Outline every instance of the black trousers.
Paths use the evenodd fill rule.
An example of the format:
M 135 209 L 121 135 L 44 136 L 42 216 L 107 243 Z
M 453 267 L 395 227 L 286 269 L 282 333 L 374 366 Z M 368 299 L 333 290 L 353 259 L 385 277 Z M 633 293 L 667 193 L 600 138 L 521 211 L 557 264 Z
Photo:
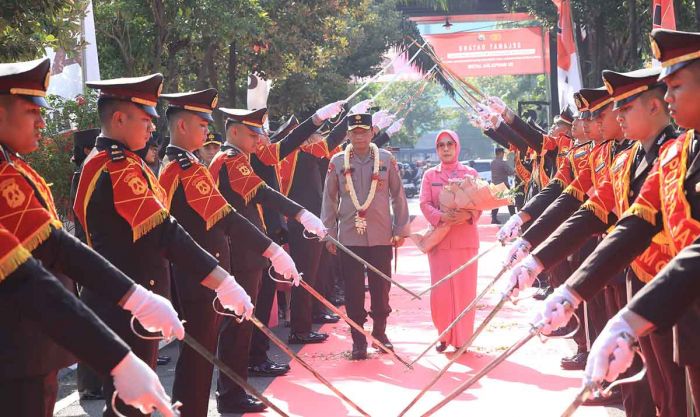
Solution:
M 180 401 L 184 404 L 180 411 L 182 417 L 197 417 L 206 416 L 208 408 L 210 390 L 212 381 L 213 367 L 208 361 L 184 343 L 180 345 L 180 354 L 175 367 L 175 375 L 172 394 L 173 401 Z M 208 301 L 202 300 L 180 300 L 180 317 L 186 321 L 184 325 L 186 332 L 205 347 L 210 352 L 216 351 L 219 329 L 223 316 L 216 313 L 212 307 L 214 292 Z
M 288 235 L 290 254 L 294 261 L 299 272 L 303 274 L 303 278 L 309 285 L 314 286 L 317 278 L 323 244 L 316 239 L 306 239 L 302 234 L 303 230 L 303 226 L 297 222 L 289 222 L 288 227 L 289 231 Z M 308 333 L 312 328 L 312 297 L 306 290 L 299 286 L 291 288 L 290 315 L 291 333 Z
M 276 291 L 276 284 L 268 275 L 268 270 L 262 272 L 260 287 L 255 305 L 255 316 L 264 324 L 269 325 L 274 298 Z M 267 353 L 270 346 L 269 338 L 265 335 L 255 326 L 252 334 L 249 357 L 249 365 L 257 365 L 265 362 L 268 358 Z
M 686 400 L 685 369 L 673 362 L 673 337 L 671 329 L 663 332 L 655 332 L 639 339 L 640 346 L 647 365 L 647 377 L 653 400 L 659 412 L 659 417 L 686 416 Z
M 157 364 L 158 341 L 141 339 L 133 333 L 130 327 L 130 313 L 123 310 L 117 307 L 113 307 L 114 311 L 107 315 L 98 314 L 112 330 L 116 332 L 131 348 L 133 353 L 141 359 L 154 370 Z M 103 380 L 103 392 L 105 399 L 105 408 L 103 413 L 103 417 L 115 417 L 116 415 L 112 409 L 111 404 L 111 399 L 115 390 L 112 377 L 108 377 Z M 149 416 L 152 414 L 143 414 L 138 409 L 125 405 L 118 397 L 115 403 L 118 411 L 127 417 L 140 417 L 145 415 Z M 155 335 L 148 332 L 135 322 L 135 328 L 141 335 Z
M 314 288 L 327 299 L 331 298 L 335 281 L 333 274 L 334 272 L 332 262 L 336 259 L 322 246 L 318 271 Z M 312 300 L 312 311 L 314 315 L 325 314 L 327 309 L 323 304 L 316 300 Z
M 248 369 L 250 346 L 253 328 L 252 322 L 248 320 L 238 323 L 236 319 L 231 317 L 224 317 L 218 339 L 218 354 L 220 359 L 230 367 L 238 375 L 244 379 L 248 378 Z M 219 371 L 217 381 L 217 401 L 222 402 L 230 401 L 236 402 L 244 397 L 246 391 Z M 252 299 L 256 300 L 263 270 L 258 268 L 246 271 L 234 271 L 237 282 L 245 289 Z
M 656 417 L 656 411 L 647 377 L 636 383 L 625 384 L 621 386 L 623 405 L 627 416 L 644 417 Z M 627 304 L 627 294 L 625 282 L 609 285 L 605 290 L 606 299 L 609 317 L 613 316 L 623 307 Z M 641 361 L 636 357 L 631 367 L 619 378 L 624 378 L 636 374 L 641 370 L 643 365 Z
M 340 257 L 341 267 L 345 285 L 345 305 L 348 317 L 362 326 L 365 322 L 368 313 L 365 308 L 365 266 L 360 263 L 342 251 L 338 251 Z M 389 303 L 389 294 L 391 283 L 380 277 L 374 272 L 367 270 L 370 295 L 370 315 L 374 321 L 387 319 L 391 311 Z M 392 246 L 371 246 L 367 247 L 351 246 L 348 248 L 388 276 L 391 276 Z
M 4 379 L 0 380 L 0 412 L 3 416 L 22 417 L 52 417 L 58 389 L 57 378 L 57 370 L 45 375 L 13 379 Z

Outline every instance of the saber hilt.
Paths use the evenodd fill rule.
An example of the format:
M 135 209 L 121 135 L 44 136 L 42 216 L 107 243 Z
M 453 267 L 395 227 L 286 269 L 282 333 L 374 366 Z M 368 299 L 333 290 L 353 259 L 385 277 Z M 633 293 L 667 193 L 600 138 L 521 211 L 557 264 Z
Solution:
M 268 399 L 254 387 L 243 378 L 237 374 L 227 365 L 220 359 L 210 352 L 201 344 L 186 332 L 182 341 L 200 355 L 208 362 L 218 368 L 218 370 L 232 380 L 238 385 L 260 401 L 283 417 L 289 417 L 289 415 L 283 411 Z M 143 339 L 149 340 L 164 339 L 162 336 L 145 336 L 136 331 L 134 324 L 134 317 L 131 318 L 131 328 L 135 335 Z M 215 307 L 216 298 L 211 302 Z M 234 316 L 240 321 L 239 316 Z M 177 402 L 172 406 L 174 407 L 178 404 Z M 220 312 L 214 307 L 215 311 Z

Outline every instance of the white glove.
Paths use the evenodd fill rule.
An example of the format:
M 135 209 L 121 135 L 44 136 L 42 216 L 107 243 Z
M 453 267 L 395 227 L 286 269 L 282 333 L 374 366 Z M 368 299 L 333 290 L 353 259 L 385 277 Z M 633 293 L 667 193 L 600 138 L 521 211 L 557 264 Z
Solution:
M 387 128 L 386 132 L 389 137 L 393 136 L 395 134 L 399 131 L 400 131 L 402 127 L 405 120 L 405 118 L 402 118 L 395 121 Z
M 503 264 L 506 267 L 510 267 L 514 265 L 521 260 L 530 253 L 531 248 L 531 244 L 527 241 L 519 237 L 509 248 L 509 250 Z
M 487 98 L 485 102 L 493 111 L 499 114 L 503 114 L 507 107 L 506 105 L 501 98 L 494 96 L 490 96 L 492 97 Z
M 503 244 L 505 241 L 513 239 L 519 236 L 521 227 L 523 224 L 523 219 L 517 214 L 513 214 L 508 220 L 505 224 L 501 227 L 496 236 L 499 241 Z
M 286 279 L 291 279 L 294 286 L 299 286 L 300 284 L 301 277 L 296 268 L 296 266 L 290 255 L 280 246 L 273 242 L 267 250 L 270 254 L 269 258 L 275 271 L 280 274 Z
M 382 110 L 377 112 L 372 115 L 372 124 L 380 130 L 386 129 L 388 127 L 393 123 L 395 116 L 386 111 L 387 110 Z
M 155 408 L 165 417 L 175 417 L 170 405 L 171 401 L 170 397 L 167 395 L 156 374 L 150 367 L 133 353 L 129 352 L 110 373 L 113 377 L 114 386 L 120 399 L 128 405 L 136 408 L 145 414 L 151 414 Z
M 510 273 L 508 288 L 513 288 L 511 294 L 513 297 L 517 297 L 520 291 L 531 287 L 540 272 L 544 269 L 541 263 L 536 258 L 529 254 L 523 261 L 514 267 Z
M 554 290 L 542 303 L 538 304 L 536 313 L 531 322 L 532 324 L 536 324 L 542 321 L 546 322 L 540 331 L 546 335 L 566 325 L 570 320 L 575 310 L 583 300 L 576 295 L 565 285 L 561 285 Z M 572 306 L 570 307 L 564 307 L 567 302 Z
M 495 116 L 496 121 L 494 124 L 494 129 L 498 129 L 498 128 L 503 121 L 503 119 L 501 115 L 499 114 Z
M 124 304 L 124 309 L 131 312 L 133 315 L 146 330 L 150 332 L 161 332 L 165 339 L 170 339 L 174 337 L 180 340 L 184 338 L 185 332 L 184 326 L 179 319 L 177 314 L 169 300 L 159 295 L 155 294 L 139 285 L 135 285 L 135 289 Z
M 629 324 L 624 319 L 622 315 L 627 309 L 623 308 L 608 322 L 593 344 L 589 353 L 585 370 L 585 374 L 588 380 L 599 383 L 605 380 L 611 382 L 617 379 L 617 377 L 631 366 L 634 356 L 632 349 L 632 344 L 634 340 L 634 333 Z
M 490 119 L 491 113 L 491 109 L 481 103 L 476 103 L 476 109 L 480 117 L 485 121 L 489 121 Z
M 327 230 L 320 219 L 313 214 L 307 210 L 303 210 L 298 220 L 304 226 L 305 230 L 316 235 L 322 240 L 327 234 Z
M 368 109 L 374 105 L 374 103 L 372 99 L 367 99 L 361 101 L 350 108 L 348 114 L 352 114 L 367 113 Z
M 238 284 L 233 276 L 229 276 L 215 289 L 218 299 L 224 308 L 231 310 L 237 315 L 249 320 L 252 315 L 254 307 L 249 296 L 242 287 Z
M 316 111 L 315 116 L 320 119 L 325 121 L 332 118 L 341 112 L 346 101 L 342 100 L 341 101 L 337 101 L 326 105 Z

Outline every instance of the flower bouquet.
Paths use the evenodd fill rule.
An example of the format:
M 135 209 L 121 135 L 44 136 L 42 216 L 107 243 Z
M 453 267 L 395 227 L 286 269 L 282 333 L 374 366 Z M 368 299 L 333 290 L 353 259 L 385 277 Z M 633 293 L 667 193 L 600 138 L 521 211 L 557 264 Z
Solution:
M 470 216 L 464 216 L 465 212 L 471 212 L 471 218 L 476 218 L 481 211 L 494 209 L 499 207 L 513 204 L 514 193 L 503 184 L 493 185 L 482 179 L 470 177 L 465 177 L 464 179 L 450 180 L 448 184 L 444 186 L 439 195 L 440 209 L 443 213 L 451 212 L 456 221 L 449 223 L 441 223 L 410 235 L 420 250 L 425 253 L 431 250 L 445 238 L 453 225 L 464 223 Z

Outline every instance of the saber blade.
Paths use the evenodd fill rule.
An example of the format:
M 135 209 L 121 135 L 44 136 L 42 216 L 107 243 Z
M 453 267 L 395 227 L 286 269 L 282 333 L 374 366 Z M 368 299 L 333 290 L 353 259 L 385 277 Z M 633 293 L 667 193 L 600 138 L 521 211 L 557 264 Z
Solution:
M 295 353 L 266 326 L 256 317 L 252 315 L 251 319 L 252 323 L 260 330 L 288 355 L 299 363 L 307 370 L 318 380 L 340 398 L 346 402 L 363 416 L 369 417 L 370 415 L 342 393 L 325 378 L 317 372 L 314 368 Z
M 328 235 L 324 238 L 332 242 L 332 243 L 354 259 L 362 264 L 382 278 L 393 284 L 410 295 L 415 299 L 420 299 L 420 296 L 416 294 L 399 283 L 389 277 L 381 271 L 342 244 L 336 239 Z
M 290 416 L 279 408 L 245 380 L 245 379 L 236 374 L 232 369 L 217 357 L 210 352 L 189 334 L 185 334 L 183 341 L 186 344 L 199 354 L 237 384 L 277 413 L 281 416 L 286 417 Z
M 418 294 L 421 296 L 448 281 L 460 273 L 482 257 L 497 247 L 502 245 L 497 241 L 495 244 L 489 247 L 485 250 L 481 252 L 447 275 L 434 284 Z M 496 279 L 500 278 L 502 272 L 497 275 Z

